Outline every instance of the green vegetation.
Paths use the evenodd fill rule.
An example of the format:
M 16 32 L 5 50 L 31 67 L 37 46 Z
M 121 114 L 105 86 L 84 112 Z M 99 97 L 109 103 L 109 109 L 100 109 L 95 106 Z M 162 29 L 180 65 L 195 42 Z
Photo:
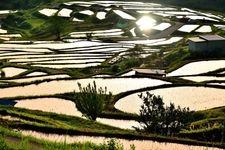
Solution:
M 60 40 L 62 35 L 63 36 L 69 32 L 72 32 L 75 27 L 73 23 L 68 19 L 61 17 L 57 16 L 47 17 L 43 15 L 42 15 L 37 12 L 39 8 L 34 8 L 32 9 L 20 11 L 17 13 L 8 15 L 4 20 L 3 18 L 3 26 L 9 30 L 11 32 L 18 32 L 22 34 L 24 39 L 30 40 L 33 39 L 43 39 L 43 38 L 47 40 Z
M 30 130 L 45 133 L 49 133 L 73 135 L 78 135 L 99 136 L 103 136 L 116 138 L 135 139 L 144 139 L 160 141 L 165 142 L 173 142 L 187 144 L 208 145 L 208 146 L 212 145 L 220 147 L 225 147 L 224 143 L 206 142 L 194 141 L 194 140 L 178 138 L 162 136 L 155 134 L 146 134 L 142 132 L 138 132 L 129 130 L 125 130 L 105 125 L 95 122 L 80 118 L 76 117 L 59 114 L 45 112 L 29 110 L 11 107 L 4 107 L 0 106 L 0 124 L 1 128 L 0 133 L 2 133 L 2 127 L 10 132 L 15 132 L 11 129 Z M 60 147 L 70 147 L 70 145 L 65 144 L 58 144 L 54 143 L 52 146 L 57 145 Z M 116 147 L 117 144 L 112 144 L 113 143 L 111 140 L 110 144 L 108 143 L 107 145 L 114 145 Z M 21 137 L 17 135 L 13 134 L 13 137 Z M 5 119 L 4 116 L 8 116 Z M 10 117 L 12 119 L 6 119 Z M 6 134 L 11 136 L 12 134 Z M 3 134 L 1 135 L 7 135 Z M 34 140 L 37 141 L 39 140 Z
M 135 131 L 125 130 L 101 124 L 91 121 L 76 117 L 59 114 L 49 113 L 45 112 L 22 109 L 11 107 L 0 107 L 0 119 L 4 116 L 9 116 L 17 120 L 11 119 L 1 119 L 1 125 L 10 129 L 14 129 L 31 130 L 46 133 L 66 134 L 73 135 L 80 135 L 101 136 L 122 138 L 133 139 L 145 139 L 154 140 L 183 143 L 195 144 L 197 143 L 203 145 L 207 143 L 184 139 L 186 140 L 177 138 L 174 142 L 174 136 L 176 137 L 177 135 L 184 138 L 196 139 L 191 137 L 197 134 L 195 129 L 190 127 L 199 122 L 204 122 L 205 119 L 210 120 L 210 118 L 219 118 L 217 119 L 211 119 L 217 123 L 219 119 L 221 123 L 224 121 L 220 119 L 224 114 L 224 107 L 219 108 L 215 109 L 211 109 L 206 111 L 201 111 L 193 113 L 193 117 L 194 123 L 190 120 L 184 127 L 182 124 L 182 130 L 178 133 L 171 130 L 173 128 L 169 128 L 167 134 L 175 133 L 177 134 L 172 134 L 172 137 L 162 137 L 156 134 L 154 135 L 141 132 L 139 133 Z M 205 136 L 199 136 L 206 133 L 213 133 L 207 127 L 207 130 L 198 130 L 198 141 L 206 141 L 200 138 Z M 171 112 L 184 111 L 181 109 L 177 109 L 174 107 L 167 107 L 167 109 L 172 108 L 172 111 L 164 109 L 167 113 Z M 216 143 L 212 139 L 206 142 L 208 143 L 213 142 L 214 146 L 224 146 L 220 143 Z M 216 139 L 220 139 L 220 140 L 215 140 L 220 142 L 221 136 L 217 136 Z M 201 124 L 202 129 L 206 129 Z M 221 133 L 220 131 L 225 131 L 221 128 L 219 131 Z M 215 134 L 218 130 L 213 130 Z M 185 116 L 183 119 L 187 119 Z M 15 118 L 21 118 L 18 120 Z M 126 114 L 128 117 L 130 115 Z M 163 132 L 159 134 L 164 134 Z M 174 121 L 172 117 L 172 121 Z M 175 114 L 172 115 L 176 116 Z
M 2 26 L 8 30 L 8 31 L 13 33 L 18 32 L 16 33 L 21 33 L 24 40 L 35 40 L 39 39 L 44 40 L 59 40 L 61 36 L 65 36 L 69 33 L 76 31 L 81 31 L 93 29 L 104 29 L 108 27 L 112 28 L 113 24 L 106 21 L 102 22 L 98 22 L 95 18 L 85 15 L 85 22 L 79 23 L 75 22 L 70 19 L 62 17 L 52 16 L 53 17 L 48 17 L 39 13 L 38 11 L 44 8 L 56 8 L 59 10 L 69 7 L 69 6 L 62 5 L 62 3 L 70 0 L 46 0 L 48 1 L 40 0 L 22 0 L 22 2 L 18 1 L 11 1 L 3 2 L 3 5 L 1 0 L 0 4 L 2 7 L 10 9 L 17 9 L 22 8 L 17 13 L 8 15 L 5 19 L 2 19 Z M 70 10 L 71 9 L 75 11 L 79 11 L 76 6 L 71 6 Z M 92 7 L 93 11 L 97 11 L 99 8 Z M 77 13 L 71 15 L 75 17 Z M 14 7 L 14 5 L 17 6 L 18 7 Z
M 164 48 L 162 48 L 161 52 L 157 52 L 148 57 L 144 60 L 145 67 L 154 68 L 166 69 L 166 72 L 170 72 L 188 63 L 196 61 L 207 60 L 212 60 L 216 59 L 216 60 L 225 58 L 225 51 L 209 52 L 199 53 L 191 53 L 188 49 L 187 45 L 182 43 L 187 43 L 187 39 L 185 37 L 185 39 L 179 42 L 175 45 L 172 45 L 168 47 Z
M 110 91 L 108 95 L 107 92 L 107 88 L 103 89 L 101 87 L 97 89 L 97 87 L 95 81 L 93 82 L 93 86 L 89 83 L 87 87 L 82 87 L 80 83 L 78 83 L 79 88 L 80 92 L 79 94 L 75 94 L 74 99 L 77 109 L 87 118 L 95 121 L 96 119 L 101 113 L 102 112 L 106 102 L 110 100 L 112 96 L 112 94 Z
M 190 7 L 190 6 L 194 9 L 211 10 L 221 12 L 225 12 L 225 1 L 221 0 L 213 0 L 215 1 L 207 0 L 187 0 L 183 1 L 179 0 L 151 0 L 151 2 L 162 3 L 172 5 L 184 7 Z
M 211 10 L 225 12 L 225 2 L 222 0 L 216 0 L 212 1 L 208 0 L 197 0 L 199 1 L 191 0 L 182 1 L 178 0 L 151 0 L 151 2 L 161 3 L 180 6 L 184 7 L 191 6 L 192 6 L 192 8 L 198 9 Z M 32 8 L 41 4 L 46 4 L 54 2 L 59 2 L 59 1 L 63 2 L 64 1 L 69 1 L 67 0 L 1 0 L 0 5 L 0 9 L 25 9 Z M 147 0 L 143 0 L 147 2 L 149 1 Z M 206 4 L 208 5 L 205 5 Z
M 186 126 L 186 124 L 192 120 L 192 112 L 189 111 L 189 108 L 184 108 L 182 109 L 179 105 L 177 109 L 173 103 L 170 103 L 170 106 L 164 106 L 163 100 L 160 96 L 156 96 L 147 92 L 145 97 L 142 93 L 138 96 L 143 100 L 143 104 L 141 107 L 140 112 L 140 116 L 138 120 L 139 122 L 142 126 L 145 132 L 151 133 L 155 133 L 167 135 L 175 135 L 180 132 L 180 130 Z
M 56 15 L 49 18 L 50 22 L 49 20 L 50 25 L 49 25 L 47 30 L 50 34 L 55 36 L 55 40 L 61 40 L 62 33 L 63 33 L 67 32 L 65 31 L 69 29 L 66 29 L 71 26 L 69 21 L 66 19 L 62 17 L 56 16 Z
M 188 125 L 186 129 L 182 130 L 179 135 L 181 137 L 186 137 L 198 140 L 205 141 L 212 141 L 224 143 L 225 141 L 224 137 L 225 121 L 225 116 L 224 118 L 225 112 L 225 107 L 217 107 L 219 108 L 208 109 L 210 110 L 199 111 L 194 114 L 194 117 L 196 121 L 192 122 Z
M 54 1 L 52 0 L 1 0 L 0 3 L 0 9 L 4 9 L 2 10 L 7 9 L 26 9 L 35 7 L 43 3 L 48 3 Z
M 26 136 L 22 136 L 21 134 L 3 127 L 0 127 L 0 149 L 3 150 L 23 150 L 38 149 L 51 150 L 55 149 L 60 150 L 123 150 L 123 145 L 119 143 L 120 142 L 114 139 L 111 139 L 98 145 L 93 143 L 88 142 L 80 143 L 66 144 L 65 142 L 61 142 L 55 143 L 57 142 L 52 142 L 44 140 L 36 139 L 32 137 Z M 133 150 L 135 149 L 130 149 Z

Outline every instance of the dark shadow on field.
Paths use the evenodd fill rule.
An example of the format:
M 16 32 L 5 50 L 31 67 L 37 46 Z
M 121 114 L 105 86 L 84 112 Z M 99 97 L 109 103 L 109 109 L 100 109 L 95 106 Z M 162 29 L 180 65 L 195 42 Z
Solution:
M 14 106 L 17 102 L 10 100 L 0 100 L 0 105 Z

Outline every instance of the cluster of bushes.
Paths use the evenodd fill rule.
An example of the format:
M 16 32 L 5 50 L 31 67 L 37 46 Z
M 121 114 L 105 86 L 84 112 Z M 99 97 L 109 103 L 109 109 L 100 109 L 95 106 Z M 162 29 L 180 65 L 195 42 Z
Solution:
M 11 14 L 7 16 L 8 17 L 4 19 L 3 22 L 3 26 L 7 26 L 8 25 L 19 28 L 24 29 L 30 29 L 32 28 L 31 24 L 27 22 L 25 18 L 23 18 L 21 13 L 16 14 L 18 15 L 14 14 Z
M 178 136 L 181 137 L 183 137 L 193 139 L 200 141 L 217 142 L 219 142 L 224 143 L 225 141 L 225 131 L 224 124 L 223 124 L 209 128 L 205 128 L 197 130 L 193 130 L 187 131 L 189 130 L 181 131 Z
M 182 108 L 179 106 L 176 108 L 174 104 L 170 102 L 170 106 L 165 107 L 162 99 L 160 96 L 156 96 L 147 92 L 146 91 L 146 95 L 140 94 L 139 96 L 143 101 L 143 105 L 141 106 L 139 120 L 138 120 L 140 124 L 144 130 L 145 131 L 149 133 L 155 133 L 165 135 L 174 135 L 178 134 L 183 127 L 185 127 L 186 124 L 192 120 L 193 112 L 188 110 L 190 109 L 188 108 Z

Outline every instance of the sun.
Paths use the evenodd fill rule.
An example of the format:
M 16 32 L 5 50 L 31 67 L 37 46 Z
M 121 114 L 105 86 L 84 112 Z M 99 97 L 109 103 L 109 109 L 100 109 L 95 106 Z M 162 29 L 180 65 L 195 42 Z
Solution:
M 141 31 L 145 30 L 149 30 L 150 29 L 156 24 L 156 20 L 155 20 L 148 16 L 144 16 L 140 18 L 136 23 L 139 27 Z

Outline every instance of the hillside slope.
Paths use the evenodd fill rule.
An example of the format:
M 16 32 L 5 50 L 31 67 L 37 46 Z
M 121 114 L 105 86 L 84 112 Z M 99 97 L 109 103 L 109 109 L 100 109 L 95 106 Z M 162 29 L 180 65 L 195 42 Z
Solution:
M 32 8 L 41 4 L 42 3 L 47 3 L 53 1 L 51 0 L 1 0 L 0 3 L 0 10 L 9 9 L 23 9 Z
M 179 6 L 192 8 L 195 9 L 210 10 L 222 12 L 224 13 L 225 11 L 225 0 L 150 0 L 151 2 L 162 3 L 166 4 Z
M 146 1 L 150 2 L 161 3 L 186 7 L 197 9 L 211 10 L 216 11 L 225 12 L 225 0 L 186 0 L 185 1 L 181 0 L 140 0 L 142 1 Z M 24 9 L 31 8 L 37 6 L 42 3 L 46 3 L 60 1 L 68 1 L 66 0 L 1 0 L 0 3 L 0 10 L 3 9 Z M 135 1 L 139 1 L 137 0 L 132 0 Z

